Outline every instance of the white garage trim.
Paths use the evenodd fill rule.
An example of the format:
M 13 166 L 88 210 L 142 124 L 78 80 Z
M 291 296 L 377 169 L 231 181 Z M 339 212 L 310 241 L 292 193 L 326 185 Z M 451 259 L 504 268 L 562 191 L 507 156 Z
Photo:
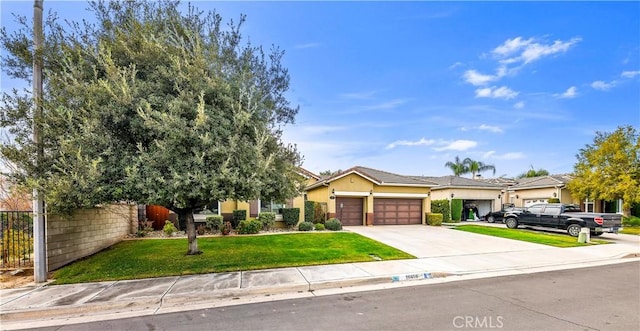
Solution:
M 390 193 L 374 192 L 373 195 L 375 197 L 380 197 L 407 198 L 425 198 L 430 197 L 428 193 L 424 194 L 420 193 Z
M 361 197 L 365 197 L 370 195 L 372 193 L 368 192 L 364 192 L 348 191 L 335 191 L 332 193 L 336 196 L 342 196 Z

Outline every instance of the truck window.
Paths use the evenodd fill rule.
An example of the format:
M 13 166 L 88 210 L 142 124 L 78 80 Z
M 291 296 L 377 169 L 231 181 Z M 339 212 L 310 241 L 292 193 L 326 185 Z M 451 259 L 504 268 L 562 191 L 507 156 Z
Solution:
M 541 214 L 544 208 L 544 205 L 533 205 L 526 209 L 531 213 L 534 214 Z
M 559 215 L 561 210 L 560 206 L 546 206 L 544 210 L 544 214 L 549 215 Z

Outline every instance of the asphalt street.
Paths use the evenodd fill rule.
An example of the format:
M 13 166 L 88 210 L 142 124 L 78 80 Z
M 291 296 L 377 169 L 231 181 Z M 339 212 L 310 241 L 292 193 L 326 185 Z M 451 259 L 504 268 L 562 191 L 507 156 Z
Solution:
M 613 265 L 443 283 L 374 291 L 348 293 L 199 310 L 45 328 L 38 330 L 461 330 L 484 329 L 527 330 L 640 330 L 640 262 L 627 262 Z

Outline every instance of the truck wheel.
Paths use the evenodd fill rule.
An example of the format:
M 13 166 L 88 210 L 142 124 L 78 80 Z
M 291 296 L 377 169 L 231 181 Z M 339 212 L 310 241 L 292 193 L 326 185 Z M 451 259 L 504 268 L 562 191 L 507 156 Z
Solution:
M 493 216 L 489 216 L 487 219 L 487 222 L 490 223 L 494 223 L 495 221 L 494 217 Z
M 579 234 L 581 230 L 581 226 L 577 224 L 570 224 L 567 228 L 567 230 L 568 234 L 574 237 L 578 237 Z
M 518 224 L 518 221 L 514 218 L 507 218 L 505 221 L 506 226 L 511 229 L 513 229 L 517 228 Z

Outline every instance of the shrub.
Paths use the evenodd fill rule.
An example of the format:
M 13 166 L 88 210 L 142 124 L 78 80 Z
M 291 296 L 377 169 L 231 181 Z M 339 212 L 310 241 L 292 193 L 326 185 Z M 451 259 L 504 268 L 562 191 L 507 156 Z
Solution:
M 458 222 L 462 220 L 463 212 L 463 200 L 461 199 L 452 199 L 451 202 L 451 214 L 448 216 L 450 220 L 454 222 Z M 443 213 L 443 221 L 445 220 L 445 216 Z
M 205 221 L 208 228 L 213 231 L 216 232 L 221 230 L 223 223 L 223 216 L 219 215 L 215 215 L 211 216 L 207 216 Z
M 246 210 L 233 210 L 232 227 L 236 229 L 240 221 L 245 220 L 247 219 L 246 212 Z
M 318 202 L 315 202 L 314 205 L 314 223 L 320 223 L 324 224 L 325 220 L 325 216 L 326 216 L 322 207 L 322 204 Z
M 318 231 L 324 231 L 325 229 L 325 225 L 321 223 L 316 223 L 315 226 L 315 230 Z
M 342 229 L 342 225 L 338 218 L 331 218 L 325 222 L 325 226 L 327 230 L 336 231 L 338 231 Z
M 266 231 L 267 231 L 273 227 L 275 223 L 276 214 L 273 212 L 263 212 L 259 214 L 258 218 L 261 222 L 262 224 L 262 228 Z
M 286 226 L 290 228 L 294 227 L 298 222 L 299 220 L 300 209 L 298 208 L 283 208 L 282 210 L 283 220 Z
M 439 213 L 427 213 L 426 216 L 428 225 L 436 226 L 440 226 L 443 222 L 443 215 Z
M 629 227 L 640 226 L 640 217 L 632 216 L 628 217 L 623 217 L 623 226 Z
M 166 220 L 164 225 L 163 230 L 167 236 L 172 236 L 177 230 L 177 229 L 173 223 L 171 221 L 167 220 Z
M 310 231 L 314 229 L 314 225 L 312 222 L 308 222 L 304 221 L 306 222 L 301 222 L 298 227 L 299 231 Z
M 261 221 L 256 219 L 252 219 L 248 220 L 242 220 L 240 221 L 236 230 L 238 234 L 256 234 L 260 232 L 260 229 L 262 229 L 263 225 Z
M 550 198 L 546 200 L 548 201 L 546 202 L 551 203 L 560 203 L 560 199 L 558 198 Z
M 432 200 L 431 203 L 431 209 L 432 213 L 438 213 L 443 215 L 443 221 L 447 222 L 451 221 L 450 208 L 449 200 L 444 199 L 442 200 Z M 462 201 L 458 200 L 460 203 L 458 213 L 458 220 L 461 216 L 462 206 Z M 457 200 L 452 200 L 455 201 Z
M 316 202 L 308 200 L 304 202 L 304 221 L 307 222 L 314 222 L 315 204 L 315 203 Z

